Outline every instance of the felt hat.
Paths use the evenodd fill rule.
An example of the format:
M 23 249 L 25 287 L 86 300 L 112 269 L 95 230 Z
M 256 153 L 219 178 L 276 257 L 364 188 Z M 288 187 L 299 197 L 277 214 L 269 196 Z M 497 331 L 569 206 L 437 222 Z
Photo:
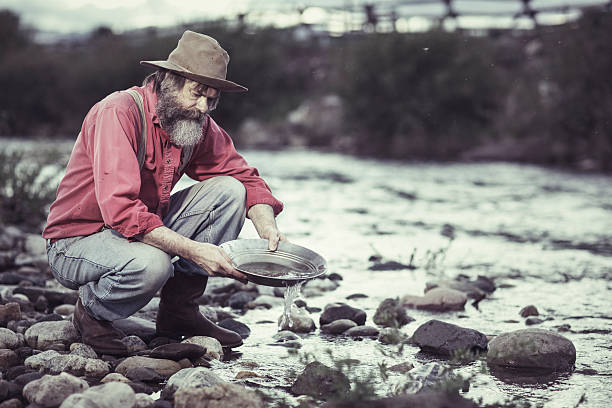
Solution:
M 226 79 L 227 70 L 227 66 L 229 62 L 229 55 L 219 44 L 213 37 L 187 30 L 183 34 L 179 41 L 177 46 L 170 54 L 167 60 L 163 61 L 141 61 L 140 64 L 163 68 L 197 82 L 202 83 L 225 92 L 247 92 L 247 88 Z

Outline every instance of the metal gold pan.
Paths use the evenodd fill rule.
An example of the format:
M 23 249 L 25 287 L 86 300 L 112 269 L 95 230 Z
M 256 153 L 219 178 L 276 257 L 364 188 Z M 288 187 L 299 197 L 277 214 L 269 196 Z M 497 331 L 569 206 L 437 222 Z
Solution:
M 224 243 L 220 246 L 231 258 L 237 270 L 246 274 L 249 281 L 260 285 L 281 287 L 294 285 L 300 282 L 316 278 L 326 273 L 327 269 L 326 262 L 323 257 L 311 250 L 288 242 L 280 242 L 277 251 L 268 251 L 268 241 L 261 239 L 239 239 Z

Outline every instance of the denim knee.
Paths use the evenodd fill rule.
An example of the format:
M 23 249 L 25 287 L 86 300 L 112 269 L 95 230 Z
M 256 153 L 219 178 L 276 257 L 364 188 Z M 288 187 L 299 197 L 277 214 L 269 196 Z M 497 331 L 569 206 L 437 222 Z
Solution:
M 138 285 L 142 293 L 155 294 L 165 283 L 172 275 L 174 269 L 169 255 L 160 250 L 158 253 L 150 255 L 137 261 L 137 268 L 141 270 L 141 274 Z
M 243 184 L 239 181 L 233 177 L 229 176 L 220 176 L 216 178 L 219 190 L 222 192 L 221 199 L 225 201 L 227 204 L 231 204 L 239 207 L 244 207 L 246 202 L 246 190 Z

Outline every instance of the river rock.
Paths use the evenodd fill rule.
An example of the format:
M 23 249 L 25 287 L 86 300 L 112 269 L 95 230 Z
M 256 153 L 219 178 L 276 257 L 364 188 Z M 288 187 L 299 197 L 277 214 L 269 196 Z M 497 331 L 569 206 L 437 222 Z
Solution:
M 168 378 L 161 375 L 152 369 L 147 367 L 134 367 L 127 370 L 125 376 L 131 380 L 136 382 L 153 383 L 160 383 Z
M 120 341 L 126 346 L 128 353 L 134 354 L 147 349 L 147 345 L 140 337 L 133 335 L 123 337 Z
M 435 288 L 444 288 L 453 289 L 465 293 L 467 297 L 472 299 L 479 300 L 484 298 L 488 295 L 477 286 L 468 281 L 456 280 L 439 280 L 441 281 L 426 282 L 425 293 Z
M 132 408 L 148 408 L 153 406 L 155 402 L 155 401 L 150 395 L 143 393 L 142 393 L 135 394 L 134 406 L 133 404 Z
M 9 368 L 17 365 L 20 363 L 17 354 L 13 350 L 7 349 L 0 349 L 0 369 L 5 370 Z
M 57 343 L 67 344 L 71 344 L 79 339 L 79 335 L 71 321 L 52 321 L 50 322 L 41 322 L 35 324 L 26 330 L 25 334 L 25 338 L 27 342 L 31 347 L 36 349 L 45 350 L 50 346 Z
M 326 305 L 320 317 L 320 326 L 328 324 L 335 320 L 344 319 L 348 319 L 353 321 L 359 325 L 365 324 L 366 318 L 366 313 L 362 310 L 348 305 L 344 303 L 333 303 Z
M 19 303 L 11 302 L 4 305 L 0 305 L 0 326 L 6 327 L 7 323 L 10 321 L 16 321 L 21 320 L 21 309 Z
M 223 355 L 223 349 L 221 343 L 216 339 L 211 337 L 203 336 L 193 336 L 183 341 L 182 343 L 189 344 L 195 344 L 200 346 L 206 349 L 206 353 L 204 355 L 206 358 L 220 360 Z
M 135 401 L 135 393 L 129 385 L 119 382 L 111 382 L 105 384 L 92 387 L 79 394 L 72 394 L 61 404 L 60 408 L 133 408 Z
M 416 407 L 439 408 L 478 408 L 478 404 L 456 393 L 455 394 L 442 391 L 426 391 L 416 394 L 406 394 L 374 400 L 360 401 L 358 405 L 359 408 L 409 408 Z M 325 404 L 323 408 L 348 408 L 353 406 L 349 403 L 337 402 L 335 403 Z
M 174 408 L 234 408 L 238 407 L 245 408 L 264 408 L 265 406 L 262 400 L 256 392 L 249 389 L 238 385 L 226 383 L 222 383 L 209 387 L 199 388 L 185 387 L 179 388 L 174 395 Z
M 196 344 L 184 343 L 173 343 L 171 344 L 161 345 L 151 351 L 150 357 L 155 358 L 167 359 L 177 361 L 181 360 L 185 358 L 194 359 L 201 357 L 206 353 L 206 348 Z
M 541 319 L 536 317 L 529 317 L 525 320 L 525 324 L 528 326 L 540 324 L 544 322 L 545 321 Z
M 110 368 L 109 364 L 101 360 L 82 357 L 78 355 L 69 354 L 67 355 L 59 355 L 52 358 L 44 363 L 44 368 L 51 374 L 58 374 L 61 372 L 66 372 L 78 376 L 84 376 L 96 378 L 101 378 L 110 372 Z
M 39 379 L 31 382 L 26 385 L 23 390 L 23 395 L 29 402 L 34 403 L 42 407 L 58 407 L 69 395 L 82 392 L 90 387 L 87 382 L 72 375 L 67 373 L 62 373 L 58 375 L 46 375 Z
M 463 310 L 464 306 L 467 301 L 467 296 L 462 292 L 453 289 L 443 288 L 434 288 L 429 291 L 423 296 L 414 296 L 410 295 L 404 296 L 401 300 L 401 302 L 404 306 L 411 307 L 418 309 L 436 311 L 448 311 Z
M 20 346 L 19 336 L 18 338 L 17 334 L 10 330 L 5 328 L 0 328 L 0 349 L 14 349 Z
M 387 327 L 380 330 L 378 337 L 378 341 L 384 344 L 398 344 L 407 340 L 408 336 L 406 334 L 402 333 L 400 329 L 393 327 Z
M 186 387 L 195 388 L 209 387 L 215 385 L 225 382 L 215 374 L 213 370 L 203 367 L 196 367 L 194 368 L 190 368 L 182 369 L 170 377 L 162 392 L 162 398 L 169 400 L 173 398 L 173 396 L 177 389 Z
M 52 307 L 58 306 L 62 304 L 75 304 L 78 299 L 78 291 L 69 289 L 61 288 L 54 289 L 54 288 L 39 287 L 33 286 L 22 286 L 14 289 L 13 294 L 23 294 L 27 296 L 31 303 L 35 303 L 41 295 L 47 300 L 49 305 Z
M 134 357 L 129 357 L 124 360 L 116 367 L 115 371 L 129 378 L 127 374 L 130 369 L 140 367 L 150 368 L 165 378 L 168 378 L 181 369 L 180 365 L 174 361 L 165 359 L 160 359 L 138 356 L 132 356 Z
M 431 362 L 424 365 L 416 367 L 409 371 L 402 381 L 396 385 L 395 393 L 406 393 L 413 394 L 435 386 L 446 379 L 451 372 L 448 367 L 438 363 Z
M 517 368 L 537 368 L 558 371 L 564 371 L 571 370 L 574 366 L 576 358 L 576 349 L 571 341 L 553 331 L 541 329 L 529 328 L 499 335 L 494 338 L 489 344 L 489 352 L 487 356 L 487 362 L 492 365 Z
M 156 337 L 156 330 L 155 323 L 135 316 L 131 316 L 125 319 L 117 320 L 113 322 L 113 326 L 120 330 L 128 336 L 133 335 L 138 337 L 144 341 L 149 342 Z
M 256 293 L 244 291 L 240 291 L 235 293 L 230 296 L 227 302 L 228 306 L 233 309 L 242 309 L 246 308 L 246 305 L 257 297 Z
M 395 327 L 399 328 L 415 320 L 415 319 L 407 315 L 406 308 L 401 305 L 398 299 L 387 298 L 379 305 L 373 317 L 374 324 L 384 327 Z
M 335 335 L 341 334 L 351 328 L 352 328 L 358 325 L 354 321 L 347 319 L 340 319 L 332 322 L 328 324 L 321 326 L 321 332 L 323 333 Z
M 226 318 L 218 322 L 219 326 L 233 331 L 237 333 L 244 339 L 248 338 L 251 332 L 250 328 L 245 324 L 238 321 L 232 318 Z
M 291 307 L 290 318 L 288 319 L 283 315 L 280 316 L 278 322 L 281 330 L 287 330 L 291 331 L 295 333 L 308 333 L 314 331 L 316 327 L 314 321 L 310 316 L 308 312 L 303 308 Z
M 63 304 L 56 306 L 53 310 L 54 313 L 64 316 L 68 316 L 73 314 L 74 313 L 75 305 L 69 304 Z
M 475 330 L 461 327 L 456 325 L 437 320 L 431 320 L 418 327 L 412 337 L 412 342 L 423 350 L 451 358 L 455 353 L 461 350 L 466 350 L 476 354 L 487 350 L 487 339 L 485 335 Z
M 0 403 L 0 408 L 23 408 L 23 404 L 22 404 L 21 400 L 20 400 L 16 398 L 12 398 L 7 400 Z
M 379 329 L 371 326 L 361 325 L 349 329 L 343 334 L 350 337 L 377 337 L 379 334 Z
M 130 379 L 118 373 L 110 373 L 105 376 L 99 381 L 102 383 L 106 383 L 115 381 L 118 382 L 129 383 Z
M 91 346 L 81 343 L 72 343 L 70 346 L 70 354 L 77 355 L 81 356 L 81 357 L 97 359 L 98 357 L 97 353 L 95 352 Z
M 291 331 L 287 330 L 282 330 L 284 331 L 280 331 L 273 336 L 271 337 L 274 339 L 278 342 L 292 341 L 295 340 L 301 340 L 301 339 L 298 335 Z
M 523 317 L 535 316 L 539 316 L 539 313 L 537 308 L 533 305 L 529 305 L 524 307 L 519 311 L 519 315 Z
M 330 368 L 319 362 L 315 361 L 308 364 L 297 378 L 290 390 L 293 394 L 300 395 L 308 395 L 320 399 L 327 399 L 341 397 L 349 392 L 350 388 L 350 383 L 345 374 L 338 370 Z

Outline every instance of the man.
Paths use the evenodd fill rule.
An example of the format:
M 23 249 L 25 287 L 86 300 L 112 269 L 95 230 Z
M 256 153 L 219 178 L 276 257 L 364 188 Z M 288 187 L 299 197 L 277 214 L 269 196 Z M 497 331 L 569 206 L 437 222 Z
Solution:
M 144 118 L 134 97 L 127 92 L 115 92 L 96 104 L 86 116 L 43 232 L 48 244 L 47 252 L 52 273 L 62 285 L 80 290 L 73 321 L 84 342 L 102 354 L 127 355 L 126 346 L 120 341 L 125 335 L 112 325 L 112 321 L 128 317 L 143 307 L 161 288 L 161 299 L 156 323 L 157 335 L 171 337 L 199 335 L 214 337 L 226 348 L 242 345 L 241 336 L 218 326 L 200 314 L 196 300 L 204 293 L 208 276 L 223 276 L 245 281 L 245 275 L 236 270 L 219 244 L 237 237 L 247 216 L 251 219 L 260 237 L 269 241 L 269 249 L 276 250 L 279 241 L 286 239 L 276 226 L 275 217 L 282 209 L 282 203 L 273 197 L 267 185 L 236 151 L 230 138 L 208 115 L 218 103 L 221 92 L 245 92 L 247 88 L 225 79 L 229 56 L 213 38 L 187 30 L 166 61 L 141 61 L 159 70 L 146 78 L 142 87 L 132 87 L 144 100 Z M 170 196 L 170 191 L 182 175 L 183 169 L 197 184 Z M 146 144 L 141 139 L 142 129 L 146 129 Z M 144 153 L 144 161 L 139 162 L 138 152 Z

